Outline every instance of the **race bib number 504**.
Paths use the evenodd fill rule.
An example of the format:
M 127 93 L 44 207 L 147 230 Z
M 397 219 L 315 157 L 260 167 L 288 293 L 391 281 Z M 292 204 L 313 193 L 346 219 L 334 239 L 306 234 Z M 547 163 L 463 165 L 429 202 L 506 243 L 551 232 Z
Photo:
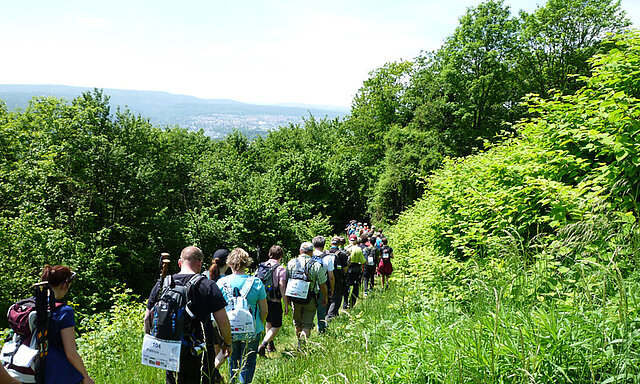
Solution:
M 142 347 L 142 364 L 145 365 L 171 371 L 179 372 L 179 368 L 181 345 L 181 341 L 163 340 L 159 339 L 147 334 L 145 334 Z

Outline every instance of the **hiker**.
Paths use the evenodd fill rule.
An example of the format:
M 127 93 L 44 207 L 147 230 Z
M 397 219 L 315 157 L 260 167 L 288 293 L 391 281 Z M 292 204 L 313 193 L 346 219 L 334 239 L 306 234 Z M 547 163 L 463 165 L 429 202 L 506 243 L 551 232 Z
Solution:
M 223 340 L 217 327 L 217 324 L 213 318 L 212 321 L 204 323 L 204 328 L 206 347 L 203 356 L 202 379 L 202 384 L 222 383 L 224 380 L 218 369 L 215 366 L 215 360 L 220 351 Z M 226 262 L 229 252 L 227 249 L 219 249 L 214 252 L 211 265 L 209 269 L 202 274 L 216 283 L 222 275 L 224 276 L 229 267 Z
M 327 287 L 327 304 L 323 305 L 321 303 L 325 301 L 321 297 L 318 301 L 317 313 L 318 327 L 318 332 L 323 333 L 326 331 L 327 324 L 326 317 L 328 308 L 329 300 L 332 295 L 332 290 L 335 284 L 334 271 L 334 255 L 323 251 L 327 240 L 322 236 L 317 236 L 311 241 L 314 247 L 313 256 L 315 258 L 321 263 L 327 272 L 327 279 L 326 283 Z
M 350 244 L 346 249 L 349 255 L 349 266 L 347 272 L 347 277 L 345 287 L 343 309 L 351 308 L 354 306 L 359 295 L 359 290 L 362 277 L 363 266 L 366 261 L 363 254 L 362 249 L 359 245 L 361 244 L 360 239 L 355 235 L 351 235 L 349 239 Z
M 231 342 L 231 331 L 229 321 L 225 310 L 226 302 L 219 288 L 213 281 L 202 276 L 199 279 L 193 275 L 198 275 L 202 268 L 203 254 L 201 250 L 194 246 L 188 246 L 182 250 L 178 263 L 180 270 L 178 274 L 167 276 L 167 280 L 173 281 L 176 286 L 186 286 L 191 281 L 197 281 L 191 288 L 187 295 L 189 300 L 193 303 L 192 310 L 194 315 L 194 319 L 185 319 L 185 329 L 182 336 L 182 345 L 180 354 L 179 373 L 171 371 L 166 371 L 165 380 L 166 384 L 183 384 L 200 383 L 202 364 L 202 354 L 192 353 L 192 349 L 201 343 L 204 335 L 202 329 L 206 322 L 211 322 L 212 314 L 217 324 L 222 340 L 221 348 L 225 356 L 230 356 L 232 351 Z M 154 314 L 155 304 L 161 299 L 161 295 L 165 288 L 165 282 L 158 281 L 151 291 L 148 300 L 144 321 L 146 333 L 150 333 Z
M 255 372 L 259 336 L 263 330 L 268 311 L 265 288 L 261 280 L 246 274 L 246 268 L 251 265 L 253 261 L 245 250 L 241 248 L 236 248 L 227 256 L 227 263 L 231 269 L 232 274 L 220 278 L 217 283 L 227 301 L 231 302 L 234 297 L 242 296 L 245 300 L 253 319 L 253 327 L 254 331 L 242 338 L 237 338 L 232 334 L 232 343 L 233 351 L 229 360 L 229 374 L 232 382 L 251 383 Z M 227 311 L 229 315 L 229 306 Z
M 212 258 L 212 263 L 208 270 L 203 273 L 206 277 L 216 282 L 217 282 L 220 277 L 225 275 L 227 271 L 228 267 L 227 262 L 227 258 L 230 252 L 226 249 L 219 249 L 214 252 Z
M 379 252 L 375 245 L 376 238 L 375 236 L 370 239 L 372 240 L 367 240 L 364 245 L 363 254 L 366 261 L 364 267 L 364 291 L 365 295 L 374 289 L 374 284 L 376 273 L 377 268 L 379 260 Z M 363 239 L 367 237 L 363 237 Z
M 385 282 L 388 282 L 389 276 L 393 273 L 393 268 L 391 262 L 392 257 L 393 259 L 393 249 L 387 245 L 388 241 L 386 237 L 383 237 L 382 240 L 381 255 L 380 260 L 378 266 L 378 271 L 381 276 L 381 282 L 383 289 L 385 286 Z
M 258 353 L 264 356 L 265 352 L 276 352 L 273 340 L 279 331 L 282 325 L 283 316 L 282 299 L 285 295 L 287 279 L 286 278 L 286 268 L 279 263 L 285 253 L 280 245 L 273 245 L 269 251 L 269 260 L 263 264 L 267 269 L 271 271 L 271 276 L 273 289 L 267 292 L 267 298 L 268 312 L 266 320 L 265 332 L 265 336 L 262 342 L 258 348 Z M 284 311 L 284 315 L 288 315 L 289 309 L 286 305 Z
M 328 294 L 326 284 L 327 275 L 323 266 L 319 263 L 312 259 L 314 247 L 312 243 L 308 242 L 303 242 L 300 247 L 299 256 L 289 261 L 287 265 L 287 289 L 285 297 L 285 306 L 293 305 L 293 316 L 299 348 L 303 345 L 309 337 L 310 331 L 314 325 L 313 320 L 316 315 L 317 305 L 317 291 L 321 292 L 322 296 L 320 304 L 326 305 Z
M 0 364 L 0 384 L 21 384 L 19 381 L 11 377 L 4 367 L 4 366 Z
M 345 241 L 344 237 L 334 237 L 331 241 L 331 246 L 328 252 L 332 254 L 334 259 L 334 281 L 332 289 L 332 294 L 330 298 L 330 303 L 326 318 L 327 322 L 329 321 L 338 315 L 340 307 L 342 303 L 345 286 L 345 277 L 348 266 L 348 256 L 342 247 L 344 245 Z
M 90 377 L 78 352 L 75 339 L 75 320 L 73 308 L 66 304 L 55 308 L 51 313 L 48 329 L 48 353 L 45 365 L 45 384 L 93 384 L 94 380 Z M 55 297 L 56 302 L 64 302 L 63 299 L 69 291 L 71 286 L 77 275 L 69 267 L 61 265 L 50 266 L 46 265 L 43 270 L 40 281 L 47 281 Z

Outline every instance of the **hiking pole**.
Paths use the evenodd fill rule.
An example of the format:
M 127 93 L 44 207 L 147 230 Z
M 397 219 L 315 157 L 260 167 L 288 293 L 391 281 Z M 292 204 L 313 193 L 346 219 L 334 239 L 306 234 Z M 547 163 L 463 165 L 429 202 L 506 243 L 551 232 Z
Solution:
M 48 351 L 48 308 L 54 309 L 55 297 L 50 297 L 49 283 L 45 281 L 33 285 L 34 290 L 36 314 L 35 329 L 33 333 L 36 338 L 36 343 L 38 351 L 37 357 L 34 362 L 34 375 L 37 384 L 45 384 L 45 361 Z
M 159 265 L 159 269 L 160 269 L 158 281 L 159 287 L 157 294 L 156 301 L 159 299 L 162 291 L 162 288 L 163 282 L 168 272 L 168 268 L 170 263 L 170 257 L 169 253 L 162 253 L 160 254 Z
M 160 282 L 162 282 L 166 276 L 168 271 L 168 267 L 170 263 L 170 257 L 169 253 L 161 253 L 160 258 L 159 266 L 161 270 L 160 275 Z

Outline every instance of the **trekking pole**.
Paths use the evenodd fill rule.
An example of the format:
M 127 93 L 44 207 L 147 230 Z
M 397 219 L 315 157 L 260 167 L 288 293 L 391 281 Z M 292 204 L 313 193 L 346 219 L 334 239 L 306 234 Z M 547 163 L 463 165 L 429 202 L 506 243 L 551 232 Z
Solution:
M 49 283 L 44 281 L 33 285 L 34 291 L 36 315 L 35 328 L 33 333 L 36 338 L 36 342 L 38 353 L 34 363 L 34 375 L 37 384 L 45 384 L 45 361 L 48 351 L 48 308 L 53 309 L 55 304 L 55 297 L 50 297 Z
M 156 300 L 160 297 L 162 289 L 162 285 L 164 280 L 167 275 L 170 262 L 170 257 L 169 253 L 162 253 L 160 254 L 159 265 L 159 269 L 160 269 L 158 281 L 159 287 L 157 295 Z

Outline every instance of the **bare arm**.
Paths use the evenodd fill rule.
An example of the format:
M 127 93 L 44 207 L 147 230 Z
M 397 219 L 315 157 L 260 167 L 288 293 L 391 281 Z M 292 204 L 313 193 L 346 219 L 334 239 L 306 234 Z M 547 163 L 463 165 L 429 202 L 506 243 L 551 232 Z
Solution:
M 288 315 L 289 309 L 286 296 L 286 291 L 287 279 L 283 278 L 279 280 L 279 288 L 281 295 L 282 298 L 284 298 L 285 307 L 284 310 L 284 315 Z
M 75 339 L 75 327 L 69 327 L 61 330 L 60 332 L 63 346 L 66 357 L 73 366 L 80 372 L 83 377 L 82 384 L 92 384 L 95 382 L 90 378 L 82 360 L 77 350 Z
M 20 382 L 10 376 L 5 369 L 3 365 L 1 369 L 0 367 L 0 384 L 20 384 Z
M 231 330 L 229 320 L 227 316 L 225 308 L 223 308 L 213 313 L 214 318 L 218 326 L 223 341 L 226 346 L 222 346 L 222 348 L 225 352 L 225 356 L 228 357 L 230 356 L 232 351 L 231 348 Z
M 258 301 L 259 311 L 260 318 L 263 324 L 266 322 L 266 318 L 268 313 L 268 308 L 267 304 L 266 299 L 263 299 Z
M 328 301 L 328 294 L 327 287 L 326 283 L 321 283 L 319 287 L 322 294 L 322 304 L 323 306 L 327 305 Z
M 144 331 L 146 334 L 150 334 L 151 322 L 152 312 L 150 309 L 146 309 L 145 315 L 144 318 Z

